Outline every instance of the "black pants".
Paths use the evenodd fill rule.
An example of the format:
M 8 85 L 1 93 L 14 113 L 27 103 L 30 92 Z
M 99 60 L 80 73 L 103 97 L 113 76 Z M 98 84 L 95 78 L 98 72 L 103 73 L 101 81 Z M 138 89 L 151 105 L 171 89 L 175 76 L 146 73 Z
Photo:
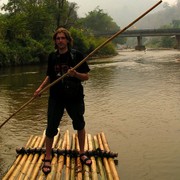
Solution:
M 84 99 L 82 99 L 78 101 L 61 101 L 61 100 L 49 97 L 48 106 L 48 119 L 46 132 L 46 136 L 50 138 L 54 137 L 57 134 L 58 130 L 57 130 L 63 115 L 65 109 L 72 120 L 73 128 L 76 130 L 82 130 L 85 126 L 84 115 L 83 117 L 85 110 Z

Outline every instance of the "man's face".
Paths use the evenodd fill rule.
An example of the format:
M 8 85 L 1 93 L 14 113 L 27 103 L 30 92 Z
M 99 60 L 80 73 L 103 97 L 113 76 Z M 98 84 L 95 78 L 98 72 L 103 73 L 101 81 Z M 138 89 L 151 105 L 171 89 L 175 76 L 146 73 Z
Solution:
M 59 50 L 65 50 L 69 47 L 67 46 L 68 44 L 68 39 L 67 41 L 66 37 L 64 33 L 58 33 L 56 36 L 56 41 L 55 39 L 56 45 L 57 45 Z

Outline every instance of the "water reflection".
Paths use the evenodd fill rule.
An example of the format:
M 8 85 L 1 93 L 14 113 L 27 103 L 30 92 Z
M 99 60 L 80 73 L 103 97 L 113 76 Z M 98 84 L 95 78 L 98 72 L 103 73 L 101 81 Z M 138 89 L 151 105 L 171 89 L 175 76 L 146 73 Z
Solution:
M 121 178 L 129 180 L 134 179 L 171 179 L 176 180 L 180 175 L 179 169 L 180 153 L 180 91 L 180 60 L 180 52 L 172 50 L 171 51 L 121 52 L 118 56 L 111 58 L 89 61 L 91 69 L 90 76 L 90 80 L 84 83 L 85 90 L 86 112 L 85 116 L 87 124 L 87 133 L 96 134 L 102 131 L 106 134 L 112 151 L 117 151 L 119 155 L 118 160 L 119 160 L 118 171 Z M 35 100 L 15 116 L 1 129 L 0 138 L 0 146 L 1 150 L 0 157 L 0 176 L 2 176 L 15 159 L 15 148 L 24 146 L 30 135 L 41 135 L 46 125 L 46 113 L 48 92 L 45 92 L 42 97 Z M 39 85 L 45 76 L 46 66 L 36 67 L 29 67 L 6 69 L 0 71 L 0 112 L 4 115 L 0 117 L 0 122 L 2 122 L 19 108 L 19 107 L 30 99 L 34 91 Z M 62 133 L 67 129 L 73 131 L 69 117 L 65 114 L 62 123 Z

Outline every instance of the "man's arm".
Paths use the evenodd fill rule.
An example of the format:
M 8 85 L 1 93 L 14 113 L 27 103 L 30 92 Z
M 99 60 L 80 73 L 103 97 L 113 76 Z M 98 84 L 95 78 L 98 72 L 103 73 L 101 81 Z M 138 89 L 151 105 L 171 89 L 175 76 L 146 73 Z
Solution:
M 74 77 L 82 81 L 88 80 L 89 78 L 89 74 L 87 73 L 83 73 L 77 72 L 77 71 L 72 69 L 71 67 L 68 71 L 68 74 L 72 77 Z
M 35 92 L 34 95 L 35 96 L 40 96 L 41 95 L 40 92 L 48 83 L 49 85 L 49 76 L 46 76 L 46 77 L 42 83 Z

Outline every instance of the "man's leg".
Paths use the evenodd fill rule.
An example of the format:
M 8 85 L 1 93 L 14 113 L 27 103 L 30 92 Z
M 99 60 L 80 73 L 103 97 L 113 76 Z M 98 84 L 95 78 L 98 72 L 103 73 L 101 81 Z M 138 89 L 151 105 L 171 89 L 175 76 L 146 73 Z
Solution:
M 80 149 L 80 155 L 84 153 L 86 151 L 84 151 L 85 137 L 85 129 L 81 129 L 83 130 L 78 130 L 78 137 Z M 87 157 L 85 154 L 81 156 L 81 159 L 86 162 L 87 165 L 89 165 L 93 162 L 89 159 L 87 160 L 86 161 Z
M 84 153 L 84 149 L 85 139 L 85 129 L 81 129 L 83 130 L 78 130 L 78 137 L 80 149 L 80 154 L 83 153 Z
M 54 138 L 50 138 L 46 136 L 46 155 L 45 159 L 51 159 L 51 154 L 52 146 Z
M 44 161 L 44 164 L 42 169 L 45 174 L 48 174 L 51 170 L 51 157 L 52 159 L 51 154 L 52 146 L 54 138 L 50 138 L 46 136 L 46 153 Z
M 80 150 L 80 157 L 84 164 L 89 165 L 91 165 L 92 161 L 89 159 L 85 153 L 84 149 L 85 139 L 85 128 L 84 130 L 85 124 L 84 118 L 83 116 L 85 108 L 84 103 L 84 101 L 78 101 L 80 102 L 66 104 L 66 109 L 69 115 L 73 121 L 73 128 L 78 131 L 77 132 L 79 142 Z M 77 130 L 80 129 L 82 130 Z

